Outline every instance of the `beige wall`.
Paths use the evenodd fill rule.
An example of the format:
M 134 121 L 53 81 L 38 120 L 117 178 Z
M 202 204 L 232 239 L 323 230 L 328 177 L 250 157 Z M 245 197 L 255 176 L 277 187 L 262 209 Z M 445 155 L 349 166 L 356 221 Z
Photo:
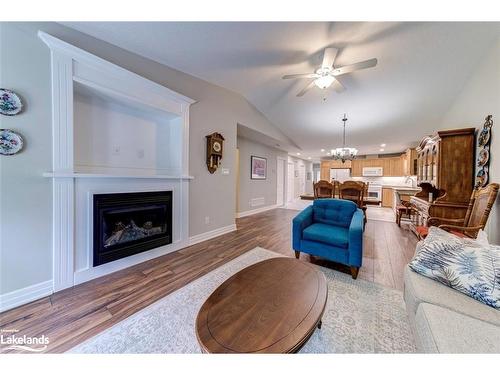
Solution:
M 490 148 L 491 152 L 490 157 L 490 182 L 495 182 L 500 183 L 500 37 L 486 55 L 482 57 L 474 72 L 469 78 L 460 93 L 447 113 L 444 117 L 441 123 L 442 128 L 476 127 L 480 130 L 484 122 L 484 118 L 489 114 L 493 115 L 492 141 Z M 494 209 L 490 217 L 487 229 L 489 239 L 491 243 L 500 244 L 500 199 L 497 199 Z
M 50 57 L 46 46 L 29 32 L 23 32 L 12 26 L 0 23 L 0 87 L 13 89 L 21 96 L 25 105 L 23 112 L 16 116 L 9 117 L 0 115 L 0 128 L 7 128 L 19 132 L 24 138 L 25 146 L 21 153 L 11 156 L 0 156 L 0 294 L 51 279 L 52 258 L 51 254 L 52 188 L 51 180 L 42 177 L 42 173 L 51 169 L 51 135 L 50 130 L 51 116 L 50 81 Z
M 287 159 L 287 153 L 238 136 L 237 141 L 239 152 L 240 167 L 239 177 L 238 213 L 257 209 L 276 204 L 277 196 L 277 156 Z M 267 158 L 267 178 L 264 180 L 251 180 L 250 175 L 251 155 Z M 264 204 L 260 206 L 251 206 L 250 201 L 255 198 L 264 198 Z
M 0 158 L 1 176 L 1 215 L 0 294 L 15 290 L 51 279 L 51 180 L 42 177 L 42 172 L 51 170 L 50 57 L 49 50 L 37 36 L 37 31 L 41 30 L 149 79 L 196 100 L 190 111 L 190 172 L 195 178 L 190 184 L 190 236 L 195 235 L 234 224 L 236 205 L 236 151 L 237 123 L 241 123 L 275 139 L 290 143 L 289 139 L 272 124 L 244 98 L 238 94 L 129 52 L 86 35 L 53 23 L 0 23 L 2 36 L 1 42 L 1 87 L 13 88 L 25 98 L 26 110 L 22 115 L 9 118 L 1 116 L 3 127 L 19 130 L 26 139 L 26 148 L 20 155 Z M 229 169 L 230 175 L 221 175 L 221 168 L 213 175 L 208 172 L 205 163 L 205 136 L 215 131 L 222 133 L 226 139 L 222 167 Z

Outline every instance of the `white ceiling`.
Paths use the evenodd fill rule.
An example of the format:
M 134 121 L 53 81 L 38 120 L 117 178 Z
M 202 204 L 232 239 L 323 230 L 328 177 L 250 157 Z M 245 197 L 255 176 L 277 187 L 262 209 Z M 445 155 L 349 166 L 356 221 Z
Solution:
M 398 152 L 415 143 L 423 136 L 434 131 L 467 79 L 500 34 L 500 23 L 305 23 L 276 22 L 272 23 L 190 23 L 168 22 L 147 23 L 133 22 L 72 22 L 65 25 L 143 56 L 242 94 L 298 145 L 303 149 L 302 155 L 318 157 L 321 148 L 329 149 L 341 146 L 342 115 L 347 112 L 347 143 L 359 149 L 361 154 L 379 153 L 380 143 L 386 143 L 385 152 Z M 339 78 L 347 90 L 339 95 L 333 90 L 313 89 L 300 99 L 294 95 L 307 84 L 307 80 L 282 80 L 281 75 L 311 72 L 321 64 L 323 49 L 329 46 L 341 49 L 334 64 L 340 66 L 375 57 L 379 60 L 377 67 L 353 73 Z

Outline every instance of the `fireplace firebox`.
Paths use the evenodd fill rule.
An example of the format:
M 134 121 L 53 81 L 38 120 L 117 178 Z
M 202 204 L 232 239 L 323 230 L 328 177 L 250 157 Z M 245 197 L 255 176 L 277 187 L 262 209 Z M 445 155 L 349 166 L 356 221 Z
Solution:
M 121 193 L 111 194 L 94 194 L 93 199 L 93 266 L 97 266 L 158 247 L 172 243 L 172 191 L 167 191 L 154 192 Z

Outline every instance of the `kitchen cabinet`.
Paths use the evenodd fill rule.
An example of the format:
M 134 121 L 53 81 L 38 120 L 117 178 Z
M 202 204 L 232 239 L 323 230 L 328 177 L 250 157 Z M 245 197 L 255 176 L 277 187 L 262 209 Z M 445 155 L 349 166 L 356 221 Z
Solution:
M 403 172 L 404 176 L 417 175 L 417 156 L 416 149 L 412 148 L 410 148 L 406 150 L 405 154 L 402 155 L 403 161 Z
M 330 175 L 330 170 L 329 166 L 323 165 L 323 161 L 321 164 L 320 171 L 320 179 L 322 180 L 329 181 Z
M 382 207 L 388 207 L 393 208 L 394 202 L 394 190 L 391 188 L 382 187 Z
M 362 177 L 362 160 L 358 159 L 354 159 L 351 164 L 352 165 L 351 170 L 351 176 L 354 177 Z
M 383 167 L 383 177 L 399 177 L 416 174 L 416 154 L 415 149 L 409 149 L 399 157 L 374 158 L 366 159 L 355 159 L 351 161 L 346 161 L 344 165 L 341 161 L 321 161 L 321 179 L 329 180 L 330 172 L 331 167 L 339 169 L 346 168 L 351 168 L 351 177 L 362 177 L 362 170 L 366 167 Z
M 400 176 L 404 176 L 404 172 L 403 168 L 404 160 L 403 156 L 399 157 L 393 158 L 390 159 L 390 176 L 398 177 Z
M 403 164 L 403 157 L 390 157 L 388 158 L 360 159 L 356 159 L 352 161 L 351 175 L 354 177 L 362 177 L 362 172 L 363 168 L 368 167 L 383 167 L 383 176 L 388 177 L 393 177 L 404 176 Z

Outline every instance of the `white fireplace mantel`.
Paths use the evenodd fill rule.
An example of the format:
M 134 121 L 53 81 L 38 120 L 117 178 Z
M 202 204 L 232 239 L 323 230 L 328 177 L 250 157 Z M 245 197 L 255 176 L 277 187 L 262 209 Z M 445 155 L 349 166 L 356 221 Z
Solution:
M 131 265 L 152 257 L 174 251 L 188 244 L 188 193 L 189 181 L 193 178 L 189 174 L 189 109 L 194 100 L 129 71 L 39 30 L 38 36 L 50 48 L 52 80 L 52 129 L 53 155 L 52 170 L 43 175 L 53 179 L 53 291 L 61 290 L 90 279 Z M 115 192 L 129 192 L 137 189 L 150 190 L 169 189 L 174 191 L 173 203 L 175 210 L 174 240 L 172 244 L 152 250 L 145 255 L 127 258 L 116 263 L 93 268 L 89 260 L 87 266 L 76 270 L 75 249 L 91 251 L 88 233 L 76 232 L 90 229 L 88 202 L 93 193 L 111 190 Z M 143 113 L 158 119 L 158 128 L 164 133 L 161 142 L 168 142 L 162 148 L 157 143 L 155 153 L 148 162 L 154 165 L 136 166 L 128 169 L 123 166 L 128 160 L 120 160 L 120 165 L 96 163 L 89 165 L 88 160 L 80 161 L 78 152 L 81 139 L 75 139 L 86 123 L 81 117 L 86 114 L 81 106 L 76 114 L 76 97 L 82 93 L 124 108 L 131 108 L 136 113 Z M 124 131 L 120 138 L 138 136 Z M 96 153 L 105 153 L 110 150 L 99 151 L 96 143 Z M 87 144 L 92 145 L 92 139 L 87 139 Z M 94 152 L 88 146 L 85 152 Z M 80 121 L 78 130 L 74 123 Z M 169 153 L 166 157 L 163 151 Z
M 151 175 L 145 174 L 141 175 L 137 174 L 125 174 L 115 173 L 111 174 L 99 173 L 89 173 L 67 172 L 45 172 L 42 177 L 55 178 L 64 178 L 68 177 L 75 178 L 120 178 L 143 179 L 154 179 L 177 180 L 191 180 L 195 178 L 192 176 L 176 176 L 172 175 L 150 174 Z

